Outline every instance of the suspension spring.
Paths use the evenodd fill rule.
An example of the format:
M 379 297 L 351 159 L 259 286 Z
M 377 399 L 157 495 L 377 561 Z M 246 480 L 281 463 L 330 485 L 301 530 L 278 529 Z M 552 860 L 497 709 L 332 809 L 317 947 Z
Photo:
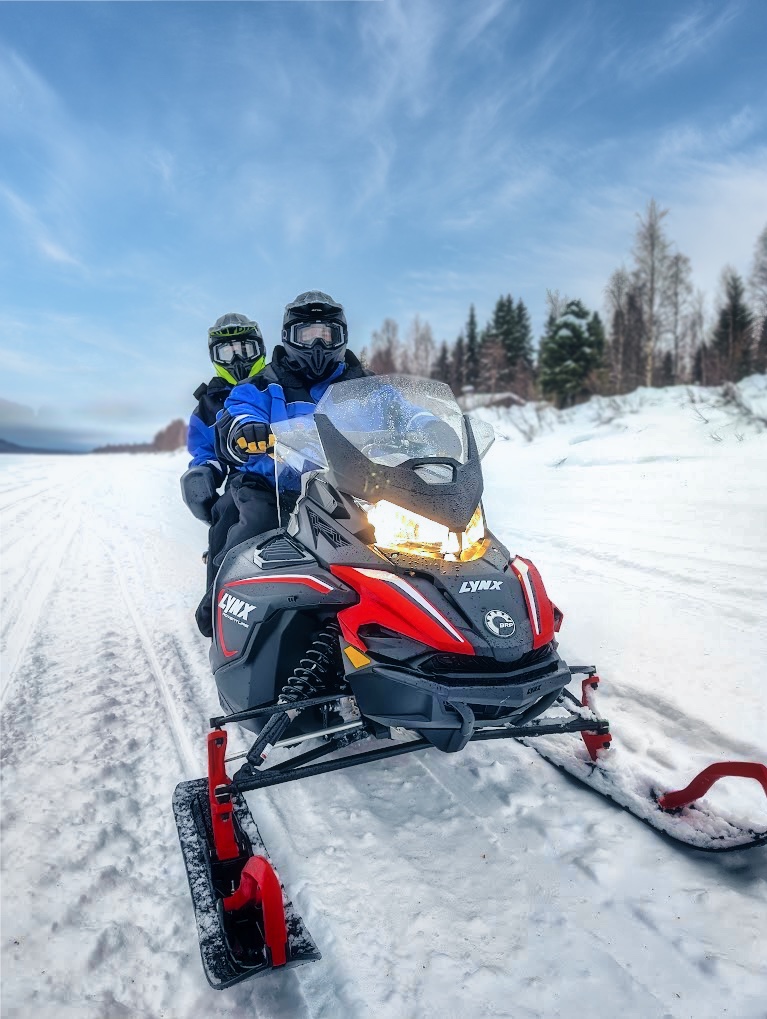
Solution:
M 338 652 L 338 639 L 340 632 L 340 627 L 335 621 L 331 621 L 316 635 L 309 648 L 282 689 L 278 702 L 282 704 L 303 700 L 319 694 L 323 691 L 330 671 Z
M 328 679 L 338 653 L 340 628 L 336 621 L 330 621 L 317 633 L 308 649 L 291 676 L 283 687 L 277 702 L 283 704 L 300 702 L 322 692 Z M 268 753 L 267 747 L 281 739 L 292 720 L 288 713 L 282 712 L 271 716 L 247 753 L 247 763 L 253 767 L 260 767 Z

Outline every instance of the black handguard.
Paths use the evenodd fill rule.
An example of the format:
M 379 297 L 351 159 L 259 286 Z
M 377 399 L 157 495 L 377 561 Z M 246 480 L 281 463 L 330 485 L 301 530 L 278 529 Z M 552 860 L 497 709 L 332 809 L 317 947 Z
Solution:
M 219 473 L 210 465 L 200 465 L 189 468 L 182 476 L 180 480 L 183 500 L 194 516 L 205 523 L 210 524 L 212 509 L 218 498 L 217 486 L 221 483 Z

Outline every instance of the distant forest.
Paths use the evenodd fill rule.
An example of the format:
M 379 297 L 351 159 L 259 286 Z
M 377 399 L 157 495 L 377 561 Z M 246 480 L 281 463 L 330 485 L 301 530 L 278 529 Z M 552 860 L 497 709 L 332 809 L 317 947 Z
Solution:
M 757 239 L 752 268 L 747 284 L 731 266 L 723 267 L 713 318 L 706 317 L 706 295 L 692 287 L 690 258 L 676 249 L 665 228 L 666 211 L 652 199 L 639 217 L 629 265 L 614 270 L 604 288 L 606 320 L 579 299 L 555 290 L 547 291 L 547 319 L 544 333 L 536 346 L 526 305 L 509 294 L 499 296 L 490 320 L 480 329 L 474 305 L 469 308 L 466 324 L 454 342 L 436 343 L 429 323 L 416 316 L 404 337 L 396 321 L 387 317 L 360 357 L 376 373 L 400 372 L 429 377 L 448 383 L 456 394 L 510 392 L 524 400 L 544 397 L 565 408 L 596 395 L 617 395 L 639 387 L 696 383 L 712 386 L 767 370 L 767 225 Z
M 92 453 L 134 453 L 157 452 L 171 452 L 186 446 L 187 436 L 187 425 L 182 419 L 176 419 L 163 429 L 156 433 L 151 443 L 117 444 L 111 444 L 95 448 Z

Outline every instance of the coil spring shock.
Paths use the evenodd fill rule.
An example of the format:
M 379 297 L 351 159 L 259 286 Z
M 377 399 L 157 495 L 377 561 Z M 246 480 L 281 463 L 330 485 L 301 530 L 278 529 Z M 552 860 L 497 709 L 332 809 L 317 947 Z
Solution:
M 316 635 L 291 676 L 282 688 L 277 703 L 281 705 L 300 702 L 321 693 L 324 688 L 338 649 L 339 625 L 334 621 L 329 621 Z M 268 744 L 274 744 L 282 737 L 295 716 L 294 712 L 282 712 L 272 715 L 258 736 L 247 754 L 247 762 L 254 767 L 259 767 L 267 757 L 263 752 Z
M 340 627 L 335 621 L 330 621 L 314 638 L 311 645 L 287 682 L 283 687 L 278 700 L 280 704 L 291 703 L 319 695 L 324 688 L 327 675 L 337 652 Z

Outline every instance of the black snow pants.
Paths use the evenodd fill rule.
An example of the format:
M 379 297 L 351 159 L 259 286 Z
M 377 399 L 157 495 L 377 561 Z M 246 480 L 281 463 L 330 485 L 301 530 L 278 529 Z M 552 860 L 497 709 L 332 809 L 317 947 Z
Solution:
M 215 578 L 215 570 L 214 561 L 226 544 L 227 536 L 230 529 L 239 520 L 239 512 L 233 496 L 232 488 L 230 484 L 214 504 L 211 514 L 211 523 L 208 534 L 208 547 L 206 589 L 210 588 Z
M 213 637 L 213 595 L 216 574 L 227 553 L 238 544 L 261 533 L 276 528 L 279 524 L 276 493 L 272 488 L 256 475 L 241 474 L 234 478 L 228 490 L 214 506 L 214 519 L 211 529 L 211 540 L 207 571 L 207 590 L 196 611 L 196 620 L 200 633 L 209 638 Z M 215 508 L 228 497 L 228 505 L 222 508 L 221 521 L 215 519 Z M 216 550 L 214 555 L 212 531 L 216 530 Z

